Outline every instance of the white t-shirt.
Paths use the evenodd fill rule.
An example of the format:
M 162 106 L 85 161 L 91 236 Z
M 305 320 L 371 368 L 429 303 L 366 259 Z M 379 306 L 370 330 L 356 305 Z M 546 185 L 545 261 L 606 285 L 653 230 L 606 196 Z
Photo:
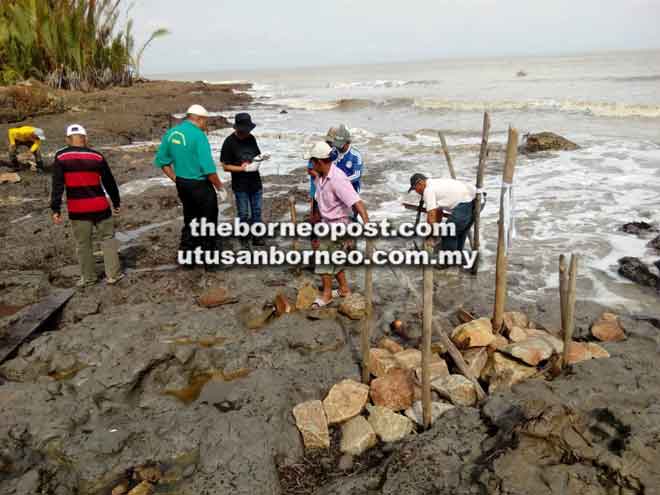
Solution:
M 457 180 L 448 178 L 440 178 L 438 179 L 427 179 L 423 196 L 426 210 L 428 211 L 439 208 L 446 210 L 452 210 L 460 203 L 472 201 L 476 195 L 476 188 L 474 185 Z

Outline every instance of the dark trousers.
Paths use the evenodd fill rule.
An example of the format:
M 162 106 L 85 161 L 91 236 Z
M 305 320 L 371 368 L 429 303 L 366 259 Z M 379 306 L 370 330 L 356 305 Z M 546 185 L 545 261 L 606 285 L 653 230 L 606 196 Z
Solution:
M 468 234 L 473 222 L 473 212 L 474 204 L 471 200 L 470 202 L 460 203 L 453 209 L 451 214 L 446 221 L 449 223 L 454 223 L 456 232 L 456 236 L 446 236 L 442 238 L 441 244 L 442 250 L 449 251 L 462 251 Z
M 213 186 L 208 180 L 192 180 L 177 177 L 176 182 L 176 186 L 179 198 L 183 206 L 184 225 L 181 233 L 180 250 L 193 250 L 200 245 L 205 250 L 221 249 L 220 237 L 196 237 L 192 236 L 190 225 L 194 218 L 201 223 L 203 218 L 208 222 L 217 223 L 218 219 L 218 209 L 217 196 Z
M 241 222 L 245 222 L 251 224 L 262 222 L 262 189 L 254 192 L 246 192 L 234 191 L 238 216 Z

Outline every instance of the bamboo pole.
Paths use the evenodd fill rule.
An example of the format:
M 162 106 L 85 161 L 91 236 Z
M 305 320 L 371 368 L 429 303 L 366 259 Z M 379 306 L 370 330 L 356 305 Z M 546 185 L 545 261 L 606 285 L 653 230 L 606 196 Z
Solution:
M 428 265 L 424 265 L 423 270 L 423 323 L 422 346 L 422 394 L 423 420 L 425 428 L 430 428 L 432 419 L 431 400 L 430 370 L 429 366 L 431 359 L 431 344 L 432 328 L 433 306 L 433 267 Z
M 295 202 L 295 198 L 292 194 L 288 199 L 289 199 L 290 214 L 292 224 L 296 225 L 297 223 L 297 218 Z M 294 237 L 292 245 L 292 249 L 295 251 L 299 250 L 298 249 L 298 242 L 296 237 Z
M 487 111 L 484 115 L 481 146 L 480 150 L 478 167 L 476 179 L 476 187 L 477 191 L 475 204 L 473 213 L 474 221 L 474 227 L 472 249 L 478 254 L 471 272 L 476 275 L 479 267 L 480 229 L 480 224 L 481 206 L 483 195 L 480 191 L 482 190 L 484 181 L 485 169 L 488 152 L 488 146 L 490 127 L 490 117 Z
M 512 187 L 515 165 L 517 157 L 518 133 L 516 129 L 510 127 L 509 131 L 500 202 L 500 210 L 498 226 L 498 238 L 496 268 L 496 287 L 493 320 L 493 327 L 495 332 L 499 333 L 502 327 L 503 321 L 503 316 L 507 295 L 507 275 L 508 261 L 507 242 L 505 238 L 508 234 L 505 230 L 504 224 L 506 212 L 504 210 L 506 198 L 509 193 L 509 188 Z
M 363 323 L 360 342 L 361 342 L 362 370 L 362 382 L 369 385 L 370 372 L 369 365 L 370 343 L 372 312 L 373 308 L 372 304 L 373 296 L 373 268 L 370 263 L 365 266 L 365 288 L 366 310 L 366 316 Z M 370 238 L 366 240 L 366 255 L 367 259 L 371 259 L 373 252 L 373 240 Z
M 450 174 L 451 178 L 456 180 L 456 175 L 452 160 L 449 151 L 447 143 L 443 133 L 439 131 L 439 137 L 441 141 L 442 149 L 446 159 Z
M 569 350 L 574 330 L 574 322 L 576 298 L 577 263 L 578 259 L 577 255 L 573 254 L 571 257 L 566 298 L 565 303 L 565 326 L 563 330 L 564 344 L 564 349 L 562 362 L 562 366 L 566 366 L 568 360 Z

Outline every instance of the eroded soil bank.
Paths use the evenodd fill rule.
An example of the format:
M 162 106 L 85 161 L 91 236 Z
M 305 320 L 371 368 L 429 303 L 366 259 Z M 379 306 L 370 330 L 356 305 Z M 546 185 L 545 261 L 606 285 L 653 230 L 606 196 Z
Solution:
M 624 342 L 603 344 L 612 358 L 581 362 L 553 380 L 540 377 L 492 394 L 480 408 L 455 408 L 428 430 L 408 437 L 400 443 L 377 447 L 346 465 L 337 453 L 337 437 L 328 453 L 305 454 L 291 412 L 298 402 L 324 398 L 331 386 L 344 378 L 359 379 L 359 323 L 342 317 L 312 321 L 299 311 L 269 320 L 261 329 L 248 330 L 242 317 L 246 308 L 263 306 L 281 292 L 294 301 L 297 288 L 314 279 L 313 273 L 284 267 L 232 269 L 221 273 L 173 270 L 182 214 L 174 189 L 163 184 L 151 164 L 153 149 L 115 148 L 105 151 L 119 183 L 124 185 L 123 212 L 116 222 L 128 277 L 117 286 L 99 285 L 74 295 L 57 318 L 0 367 L 0 492 L 10 494 L 110 494 L 118 485 L 133 489 L 141 480 L 152 479 L 157 493 L 197 494 L 508 494 L 651 494 L 660 492 L 660 370 L 657 365 L 660 336 L 656 327 L 631 315 L 620 315 L 628 337 Z M 0 260 L 0 333 L 23 309 L 60 287 L 72 287 L 78 274 L 70 229 L 51 225 L 48 213 L 49 177 L 24 172 L 22 183 L 0 186 L 0 236 L 3 248 Z M 436 302 L 437 323 L 447 331 L 458 323 L 453 314 L 460 305 L 478 316 L 491 314 L 494 274 L 486 270 L 475 278 L 455 273 L 437 275 Z M 389 322 L 396 317 L 406 322 L 413 336 L 419 335 L 418 299 L 387 269 L 377 272 L 373 342 L 390 333 Z M 540 325 L 557 329 L 559 318 L 557 294 L 542 293 L 534 304 L 516 298 L 516 268 L 514 264 L 508 309 L 523 311 Z M 283 176 L 269 181 L 265 209 L 270 219 L 282 218 L 291 192 L 304 203 L 304 177 Z M 187 106 L 178 96 L 167 93 L 130 103 L 146 116 L 150 103 L 158 116 Z M 578 300 L 576 338 L 589 340 L 589 326 L 606 307 Z M 210 309 L 201 308 L 194 298 L 213 287 L 226 287 L 239 302 Z M 104 135 L 105 121 L 101 110 L 89 120 L 114 146 L 122 142 L 111 128 Z M 214 111 L 241 104 L 240 98 L 215 105 L 215 92 L 202 102 Z M 42 125 L 53 132 L 72 116 L 53 116 Z M 363 275 L 355 270 L 351 275 L 359 290 Z M 149 187 L 132 195 L 137 179 Z M 109 95 L 114 109 L 122 97 Z M 413 269 L 403 272 L 417 283 Z M 159 133 L 161 117 L 150 132 Z M 275 239 L 269 242 L 284 245 L 290 241 Z M 234 214 L 230 205 L 222 215 Z M 144 474 L 151 467 L 159 474 Z

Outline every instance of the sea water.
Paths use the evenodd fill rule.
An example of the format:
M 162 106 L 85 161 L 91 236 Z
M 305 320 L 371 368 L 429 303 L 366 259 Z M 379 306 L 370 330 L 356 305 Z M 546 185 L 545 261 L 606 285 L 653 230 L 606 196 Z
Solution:
M 557 287 L 557 260 L 560 253 L 581 253 L 580 278 L 590 281 L 581 288 L 579 297 L 642 312 L 660 312 L 656 293 L 633 285 L 617 275 L 617 260 L 623 256 L 637 256 L 649 262 L 660 257 L 647 249 L 645 241 L 618 231 L 624 222 L 640 220 L 660 222 L 660 50 L 555 57 L 460 59 L 354 66 L 168 75 L 172 78 L 209 81 L 240 80 L 252 82 L 253 103 L 247 108 L 258 126 L 254 131 L 263 152 L 272 153 L 272 159 L 261 166 L 266 190 L 269 175 L 282 175 L 297 171 L 290 185 L 307 189 L 304 152 L 330 128 L 344 122 L 354 133 L 354 145 L 364 155 L 363 195 L 372 217 L 411 221 L 412 213 L 399 206 L 412 173 L 421 172 L 434 177 L 449 176 L 437 132 L 445 133 L 459 178 L 473 183 L 475 179 L 484 110 L 490 112 L 492 123 L 490 142 L 493 148 L 488 163 L 485 184 L 490 200 L 484 212 L 483 269 L 493 270 L 496 242 L 496 229 L 504 145 L 509 125 L 518 128 L 521 137 L 528 132 L 553 131 L 579 144 L 580 150 L 546 153 L 534 158 L 519 156 L 514 181 L 518 235 L 510 252 L 511 272 L 518 274 L 518 291 L 531 299 L 541 291 Z M 212 133 L 211 140 L 216 154 L 228 130 Z

